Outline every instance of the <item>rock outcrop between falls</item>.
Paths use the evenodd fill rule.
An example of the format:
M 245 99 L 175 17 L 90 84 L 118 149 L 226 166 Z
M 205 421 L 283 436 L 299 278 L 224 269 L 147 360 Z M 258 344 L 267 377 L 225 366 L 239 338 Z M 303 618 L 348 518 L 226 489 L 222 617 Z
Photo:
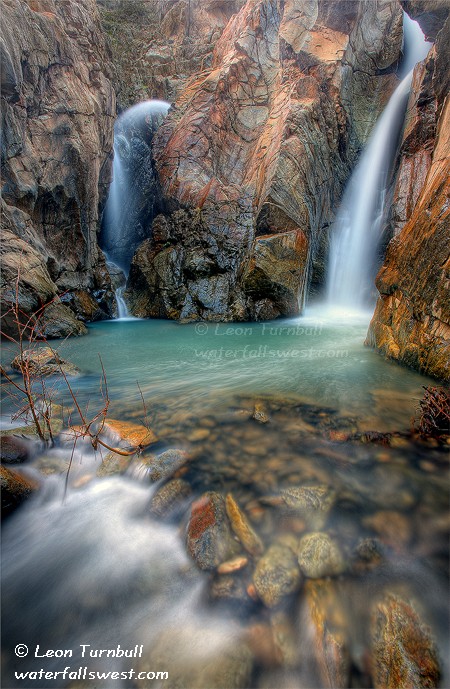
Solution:
M 387 357 L 425 373 L 446 380 L 450 380 L 450 213 L 448 203 L 449 190 L 450 130 L 449 63 L 450 19 L 447 18 L 426 61 L 416 66 L 396 175 L 390 218 L 390 229 L 394 236 L 389 245 L 384 263 L 377 277 L 376 284 L 380 294 L 366 342 Z
M 329 225 L 357 156 L 397 81 L 394 73 L 401 47 L 402 15 L 399 3 L 393 0 L 336 3 L 330 0 L 249 0 L 230 19 L 216 45 L 210 65 L 191 79 L 155 138 L 154 152 L 167 214 L 154 220 L 153 235 L 138 248 L 132 263 L 126 296 L 134 315 L 188 320 L 256 320 L 299 314 L 310 278 L 323 272 Z
M 98 16 L 95 0 L 62 1 L 58 0 L 3 0 L 2 5 L 2 27 L 1 52 L 2 74 L 2 273 L 1 284 L 2 328 L 11 334 L 15 331 L 7 310 L 16 299 L 15 281 L 18 274 L 18 306 L 27 315 L 53 300 L 41 323 L 41 331 L 49 337 L 81 334 L 86 331 L 82 321 L 105 317 L 110 311 L 114 299 L 103 255 L 97 245 L 99 211 L 108 189 L 115 108 L 115 97 L 108 75 L 108 57 Z

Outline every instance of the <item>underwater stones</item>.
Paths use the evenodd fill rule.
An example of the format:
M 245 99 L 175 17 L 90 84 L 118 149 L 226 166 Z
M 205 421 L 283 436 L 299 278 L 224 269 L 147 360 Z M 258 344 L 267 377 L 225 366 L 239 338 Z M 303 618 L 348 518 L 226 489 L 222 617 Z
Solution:
M 161 518 L 170 518 L 177 514 L 192 493 L 191 485 L 184 480 L 177 478 L 169 481 L 160 488 L 153 496 L 150 502 L 150 513 Z
M 192 504 L 187 534 L 187 545 L 189 553 L 201 570 L 214 570 L 222 563 L 228 560 L 239 551 L 239 547 L 232 534 L 227 518 L 224 497 L 218 493 L 212 491 L 204 494 Z
M 302 517 L 307 525 L 310 529 L 319 530 L 324 526 L 329 512 L 334 502 L 335 496 L 335 491 L 328 486 L 324 485 L 306 486 L 284 488 L 279 491 L 279 495 L 272 498 L 264 498 L 264 502 L 277 506 L 284 512 Z
M 252 418 L 260 423 L 265 424 L 269 422 L 270 418 L 267 407 L 263 402 L 255 402 L 254 409 L 252 416 Z
M 114 452 L 109 452 L 102 457 L 102 461 L 100 466 L 97 470 L 96 475 L 100 478 L 118 474 L 122 474 L 126 472 L 132 460 L 132 455 L 124 456 Z
M 145 475 L 152 481 L 156 481 L 170 477 L 186 464 L 189 459 L 189 454 L 184 450 L 173 448 L 165 451 L 157 455 L 152 455 L 141 457 L 141 466 L 145 471 Z
M 334 581 L 325 580 L 310 580 L 305 583 L 302 623 L 308 629 L 311 640 L 311 648 L 321 682 L 321 686 L 332 689 L 337 688 L 346 689 L 349 685 L 351 662 L 348 641 L 347 620 L 339 599 L 338 591 Z
M 428 628 L 424 626 L 413 606 L 403 599 L 392 594 L 386 594 L 382 600 L 375 606 L 372 615 L 371 633 L 372 639 L 372 672 L 375 689 L 412 689 L 433 688 L 439 686 L 440 668 L 435 643 Z
M 280 603 L 284 597 L 298 590 L 302 581 L 302 576 L 295 556 L 291 549 L 279 543 L 275 543 L 269 547 L 261 559 L 257 563 L 253 577 L 253 581 L 257 594 L 266 606 L 270 608 L 274 607 Z
M 250 650 L 237 629 L 227 630 L 220 627 L 207 626 L 200 628 L 192 627 L 188 624 L 179 627 L 165 630 L 158 635 L 149 652 L 138 664 L 138 672 L 149 672 L 162 668 L 168 672 L 168 679 L 164 679 L 163 686 L 168 689 L 240 689 L 244 689 L 249 686 L 253 664 L 253 658 Z M 139 689 L 148 689 L 148 679 L 139 679 L 135 681 Z
M 78 367 L 60 357 L 57 351 L 48 346 L 42 347 L 31 347 L 23 351 L 21 355 L 16 356 L 11 363 L 12 368 L 16 369 L 25 375 L 38 376 L 62 375 L 73 376 L 77 375 L 81 372 Z
M 343 556 L 337 544 L 325 532 L 315 532 L 304 535 L 300 540 L 298 546 L 298 561 L 301 570 L 306 577 L 315 579 L 330 576 L 336 576 L 342 573 L 346 567 Z
M 218 574 L 228 574 L 243 569 L 248 563 L 248 558 L 243 556 L 238 556 L 219 565 L 217 569 Z
M 382 510 L 364 518 L 363 523 L 365 527 L 374 531 L 383 543 L 397 550 L 401 550 L 406 548 L 412 539 L 412 527 L 409 518 L 399 512 L 391 510 Z
M 119 442 L 130 448 L 146 447 L 157 441 L 157 437 L 153 431 L 145 426 L 127 421 L 122 421 L 108 418 L 103 425 L 103 431 L 107 433 L 111 438 L 113 442 Z
M 226 511 L 230 521 L 232 530 L 238 538 L 244 547 L 251 555 L 256 556 L 263 554 L 264 547 L 262 542 L 249 523 L 247 518 L 230 493 L 226 497 Z
M 209 596 L 211 600 L 216 602 L 225 601 L 232 604 L 237 604 L 239 611 L 248 610 L 254 603 L 250 596 L 248 595 L 244 578 L 240 576 L 240 572 L 235 573 L 231 573 L 215 574 L 209 586 Z
M 3 517 L 11 513 L 25 500 L 34 492 L 38 489 L 38 483 L 34 480 L 4 466 L 0 466 L 1 505 L 1 512 Z
M 379 540 L 375 538 L 366 538 L 360 540 L 354 550 L 353 555 L 352 571 L 357 574 L 363 574 L 381 565 L 385 560 L 383 547 Z

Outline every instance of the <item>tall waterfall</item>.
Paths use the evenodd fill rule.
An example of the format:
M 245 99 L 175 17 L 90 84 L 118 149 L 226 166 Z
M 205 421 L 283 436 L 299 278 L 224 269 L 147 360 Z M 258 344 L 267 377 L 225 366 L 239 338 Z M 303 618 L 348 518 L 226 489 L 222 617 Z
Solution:
M 431 44 L 427 43 L 418 24 L 404 14 L 404 33 L 405 55 L 401 71 L 402 81 L 392 95 L 373 132 L 347 187 L 332 231 L 327 290 L 327 302 L 329 307 L 358 310 L 371 305 L 373 285 L 376 272 L 376 255 L 382 225 L 385 196 L 391 168 L 402 127 L 415 64 L 426 57 Z
M 111 185 L 105 210 L 100 238 L 100 244 L 106 255 L 111 269 L 117 276 L 118 269 L 124 272 L 122 283 L 116 289 L 116 298 L 119 318 L 128 316 L 123 296 L 124 288 L 123 281 L 128 273 L 132 257 L 138 245 L 149 236 L 150 226 L 157 208 L 158 188 L 153 166 L 151 144 L 155 132 L 169 111 L 170 104 L 164 101 L 150 100 L 133 106 L 120 115 L 116 122 L 114 130 L 114 155 Z

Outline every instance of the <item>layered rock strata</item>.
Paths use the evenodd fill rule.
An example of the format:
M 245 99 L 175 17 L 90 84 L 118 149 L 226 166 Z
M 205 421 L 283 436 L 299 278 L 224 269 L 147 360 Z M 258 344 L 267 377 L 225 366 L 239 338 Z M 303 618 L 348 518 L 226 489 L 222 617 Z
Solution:
M 2 36 L 1 43 L 2 79 L 2 269 L 1 296 L 3 317 L 2 328 L 12 334 L 15 330 L 9 309 L 15 302 L 24 314 L 30 314 L 52 300 L 51 306 L 40 320 L 40 332 L 48 337 L 85 333 L 82 321 L 104 317 L 112 311 L 113 295 L 103 256 L 97 245 L 99 209 L 104 201 L 110 178 L 110 160 L 115 110 L 115 97 L 107 73 L 108 58 L 94 0 L 65 1 L 49 0 L 5 0 L 2 4 Z
M 425 373 L 446 380 L 450 379 L 450 216 L 448 205 L 450 156 L 450 119 L 448 46 L 450 38 L 450 22 L 448 18 L 426 60 L 416 67 L 407 113 L 407 118 L 400 151 L 390 219 L 391 230 L 394 236 L 389 245 L 384 263 L 377 277 L 376 284 L 380 294 L 366 342 L 387 357 Z
M 355 2 L 248 0 L 238 13 L 232 16 L 216 45 L 211 67 L 192 79 L 155 138 L 155 158 L 168 214 L 155 220 L 152 237 L 139 247 L 131 266 L 127 297 L 135 315 L 191 320 L 225 320 L 265 319 L 300 313 L 314 262 L 324 254 L 329 224 L 356 157 L 397 80 L 392 72 L 398 60 L 402 29 L 401 7 L 393 0 Z

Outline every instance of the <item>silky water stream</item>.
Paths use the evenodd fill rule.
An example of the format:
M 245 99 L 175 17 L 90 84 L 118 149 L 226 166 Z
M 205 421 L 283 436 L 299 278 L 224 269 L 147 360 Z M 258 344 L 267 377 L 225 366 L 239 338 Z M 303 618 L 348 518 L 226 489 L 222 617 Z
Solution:
M 109 417 L 141 423 L 144 416 L 137 380 L 158 442 L 127 466 L 104 471 L 104 456 L 79 443 L 70 472 L 67 496 L 63 497 L 70 450 L 62 443 L 23 466 L 22 470 L 41 477 L 42 489 L 6 521 L 3 532 L 3 602 L 4 686 L 139 687 L 148 686 L 309 688 L 327 686 L 317 635 L 314 585 L 325 585 L 335 610 L 326 624 L 338 624 L 345 655 L 346 687 L 371 687 L 370 655 L 373 646 L 371 616 L 378 600 L 390 592 L 412 601 L 437 642 L 446 687 L 448 506 L 448 449 L 409 437 L 410 420 L 428 379 L 385 361 L 362 345 L 367 324 L 365 317 L 331 321 L 313 312 L 301 318 L 260 324 L 179 324 L 162 321 L 113 321 L 91 325 L 89 337 L 57 344 L 62 356 L 78 365 L 85 375 L 72 381 L 80 403 L 90 402 L 92 416 L 98 406 L 99 352 L 106 371 L 111 402 Z M 282 489 L 327 486 L 334 496 L 320 528 L 338 545 L 345 562 L 342 573 L 329 579 L 303 581 L 271 608 L 253 596 L 252 580 L 258 559 L 237 548 L 249 560 L 245 567 L 229 575 L 198 571 L 186 551 L 186 531 L 192 502 L 206 491 L 233 495 L 267 549 L 276 542 L 292 553 L 309 527 L 303 510 L 285 509 L 278 502 Z M 151 482 L 150 457 L 175 448 L 187 452 L 189 460 L 175 475 L 189 486 L 169 519 L 151 513 L 152 497 L 162 484 Z M 71 672 L 120 672 L 116 679 L 87 679 L 85 685 L 67 674 L 57 680 L 41 677 L 28 683 L 13 676 L 16 671 L 63 671 L 68 666 Z M 88 650 L 142 649 L 142 658 L 80 656 L 83 643 Z M 73 651 L 73 657 L 34 657 L 37 644 L 41 652 L 58 649 Z M 139 679 L 128 672 L 169 672 L 169 679 Z M 30 654 L 24 659 L 14 655 L 16 644 L 26 644 Z

